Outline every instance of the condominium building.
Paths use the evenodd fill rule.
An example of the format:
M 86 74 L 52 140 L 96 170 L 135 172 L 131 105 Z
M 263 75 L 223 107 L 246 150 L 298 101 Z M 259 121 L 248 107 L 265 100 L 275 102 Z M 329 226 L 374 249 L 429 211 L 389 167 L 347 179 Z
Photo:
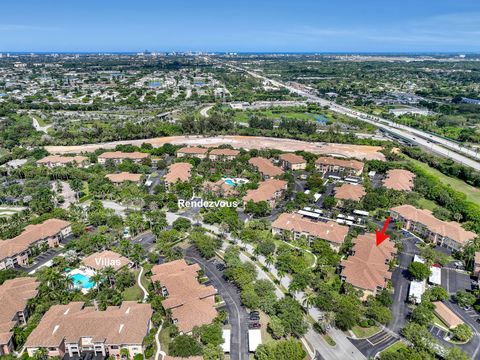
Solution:
M 222 149 L 214 149 L 210 151 L 209 155 L 209 159 L 213 161 L 230 161 L 235 159 L 240 153 L 240 151 L 226 148 Z
M 116 184 L 120 184 L 126 182 L 130 182 L 139 183 L 142 177 L 142 174 L 135 174 L 127 172 L 119 172 L 121 173 L 107 174 L 105 177 L 113 183 Z
M 85 167 L 88 163 L 88 158 L 84 156 L 76 156 L 72 157 L 53 155 L 48 156 L 41 159 L 36 162 L 39 165 L 50 167 L 48 168 L 62 167 L 70 165 L 81 167 Z
M 279 156 L 279 159 L 281 163 L 282 168 L 286 170 L 294 170 L 292 171 L 301 170 L 305 170 L 307 165 L 306 161 L 302 156 L 291 153 L 287 153 Z
M 90 255 L 82 260 L 83 265 L 95 271 L 100 271 L 108 267 L 114 268 L 113 270 L 117 271 L 125 267 L 129 267 L 133 266 L 133 262 L 127 258 L 115 252 L 108 250 L 103 251 L 94 253 Z
M 197 279 L 198 273 L 201 269 L 198 264 L 189 265 L 182 259 L 158 265 L 152 267 L 152 281 L 160 283 L 162 295 L 166 297 L 162 302 L 163 307 L 171 312 L 171 317 L 173 322 L 182 333 L 190 333 L 194 327 L 209 324 L 215 319 L 218 314 L 215 305 L 215 297 L 217 290 L 211 285 L 207 286 L 200 284 Z
M 283 180 L 275 179 L 271 179 L 264 181 L 260 182 L 258 188 L 254 189 L 248 190 L 246 195 L 243 198 L 244 204 L 250 201 L 257 203 L 263 201 L 267 202 L 271 208 L 275 207 L 277 201 L 283 197 L 288 186 L 288 182 Z
M 458 250 L 470 241 L 477 237 L 476 233 L 463 229 L 459 223 L 453 221 L 449 222 L 440 220 L 433 216 L 432 212 L 428 210 L 418 209 L 411 205 L 401 205 L 391 209 L 391 216 L 394 220 L 403 222 L 403 227 L 407 230 L 411 231 L 415 233 L 426 240 L 448 248 L 454 250 Z
M 316 169 L 322 172 L 338 172 L 343 173 L 346 175 L 359 176 L 363 173 L 364 165 L 362 162 L 355 160 L 348 160 L 322 156 L 317 159 L 315 163 Z
M 372 233 L 366 233 L 357 237 L 353 241 L 353 254 L 341 262 L 342 271 L 341 273 L 342 279 L 356 288 L 363 291 L 363 295 L 362 299 L 365 300 L 370 295 L 375 295 L 387 287 L 388 282 L 391 278 L 392 274 L 389 268 L 389 263 L 395 256 L 397 252 L 394 243 L 388 239 L 383 241 L 380 245 L 376 246 L 376 235 Z
M 284 172 L 278 167 L 274 165 L 273 164 L 270 160 L 262 157 L 255 157 L 248 160 L 249 164 L 253 166 L 257 171 L 259 171 L 264 179 L 267 179 L 282 175 Z
M 120 164 L 125 160 L 129 160 L 135 163 L 141 163 L 145 159 L 149 157 L 150 155 L 146 153 L 136 152 L 126 152 L 116 151 L 114 152 L 105 152 L 98 156 L 98 163 L 103 165 L 109 160 L 113 161 L 116 164 Z
M 143 341 L 151 328 L 151 319 L 153 312 L 150 304 L 137 303 L 136 301 L 125 301 L 119 306 L 110 306 L 104 311 L 97 310 L 92 306 L 87 306 L 82 302 L 72 302 L 66 305 L 53 305 L 45 314 L 38 325 L 28 337 L 25 346 L 29 356 L 33 356 L 38 349 L 46 349 L 48 357 L 81 356 L 86 352 L 93 352 L 95 356 L 113 357 L 117 359 L 121 359 L 121 349 L 127 349 L 131 360 L 135 355 L 144 353 Z
M 182 148 L 177 150 L 177 158 L 184 157 L 195 157 L 200 159 L 204 159 L 207 158 L 208 149 L 199 147 L 184 147 Z
M 164 178 L 165 184 L 167 188 L 174 184 L 178 182 L 185 182 L 190 180 L 191 176 L 191 170 L 193 166 L 189 163 L 185 163 L 179 162 L 181 163 L 174 163 L 169 166 L 168 171 Z
M 383 186 L 390 189 L 401 191 L 412 191 L 414 186 L 414 182 L 415 174 L 407 170 L 401 169 L 393 169 L 388 171 L 387 172 L 386 177 L 383 181 Z
M 34 225 L 28 225 L 20 235 L 10 239 L 0 241 L 0 270 L 8 268 L 12 268 L 18 265 L 24 267 L 28 265 L 31 248 L 35 246 L 37 247 L 46 244 L 49 248 L 57 247 L 64 238 L 71 234 L 71 229 L 70 222 L 58 219 L 49 219 L 40 224 Z
M 320 239 L 327 241 L 334 250 L 338 251 L 343 243 L 347 235 L 349 230 L 348 226 L 344 226 L 332 221 L 323 222 L 321 221 L 313 221 L 299 214 L 283 213 L 272 223 L 272 233 L 275 235 L 285 236 L 292 235 L 295 240 L 303 236 L 310 242 Z
M 335 193 L 334 197 L 338 200 L 343 201 L 341 200 L 345 200 L 360 201 L 366 194 L 364 187 L 362 185 L 345 183 L 335 189 Z
M 11 354 L 14 348 L 13 335 L 13 328 L 20 325 L 25 325 L 29 316 L 29 310 L 27 305 L 28 301 L 37 296 L 39 283 L 35 278 L 27 277 L 14 278 L 16 279 L 6 280 L 0 287 L 0 298 L 2 309 L 0 313 L 0 356 Z

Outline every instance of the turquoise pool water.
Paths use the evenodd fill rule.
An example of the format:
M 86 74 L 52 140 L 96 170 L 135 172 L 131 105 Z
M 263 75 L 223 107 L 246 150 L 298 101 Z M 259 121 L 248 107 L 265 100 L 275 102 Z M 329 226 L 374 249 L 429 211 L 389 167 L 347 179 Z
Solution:
M 225 183 L 230 186 L 234 186 L 236 185 L 234 181 L 230 179 L 228 179 L 224 180 Z
M 87 276 L 83 274 L 73 274 L 75 275 L 70 275 L 70 278 L 72 278 L 74 282 L 75 286 L 77 286 L 81 288 L 89 289 L 93 287 L 94 285 L 94 283 L 90 281 L 90 277 Z

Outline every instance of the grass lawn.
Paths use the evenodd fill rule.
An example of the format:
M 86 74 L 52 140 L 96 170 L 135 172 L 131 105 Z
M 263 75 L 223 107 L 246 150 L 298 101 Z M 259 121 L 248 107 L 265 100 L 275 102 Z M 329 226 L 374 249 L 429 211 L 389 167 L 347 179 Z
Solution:
M 164 325 L 164 326 L 160 332 L 159 336 L 159 340 L 161 345 L 162 352 L 163 351 L 168 354 L 169 343 L 170 344 L 171 343 L 170 332 L 170 327 Z
M 260 312 L 260 320 L 261 328 L 262 342 L 265 343 L 266 343 L 272 340 L 272 336 L 270 334 L 267 330 L 269 319 L 268 315 L 262 312 Z
M 472 186 L 461 180 L 451 177 L 445 175 L 439 171 L 417 160 L 412 159 L 407 156 L 403 154 L 404 157 L 420 168 L 433 175 L 439 179 L 443 183 L 450 186 L 454 189 L 465 194 L 468 200 L 476 203 L 480 203 L 480 189 Z
M 321 335 L 326 342 L 331 346 L 335 346 L 336 344 L 336 343 L 328 334 L 325 334 Z
M 143 299 L 143 292 L 138 285 L 137 281 L 139 270 L 135 270 L 137 271 L 134 271 L 135 281 L 135 285 L 125 289 L 122 293 L 122 297 L 124 301 L 135 301 Z
M 355 335 L 358 338 L 367 338 L 373 335 L 379 331 L 380 331 L 380 328 L 376 326 L 373 326 L 368 328 L 364 328 L 360 326 L 356 326 L 351 329 L 351 330 Z
M 438 205 L 434 202 L 430 200 L 423 198 L 422 198 L 417 201 L 418 206 L 423 209 L 427 209 L 433 211 Z
M 406 349 L 407 347 L 407 345 L 400 341 L 398 341 L 396 342 L 381 352 L 381 354 L 386 354 L 395 353 L 402 349 Z

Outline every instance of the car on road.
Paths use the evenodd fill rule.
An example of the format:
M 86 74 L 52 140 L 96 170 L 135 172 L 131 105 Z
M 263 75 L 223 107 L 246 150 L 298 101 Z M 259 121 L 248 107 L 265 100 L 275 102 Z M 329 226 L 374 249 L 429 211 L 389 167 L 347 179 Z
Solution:
M 257 329 L 261 328 L 261 323 L 260 325 L 257 321 L 256 323 L 250 323 L 248 327 L 250 328 L 248 329 Z

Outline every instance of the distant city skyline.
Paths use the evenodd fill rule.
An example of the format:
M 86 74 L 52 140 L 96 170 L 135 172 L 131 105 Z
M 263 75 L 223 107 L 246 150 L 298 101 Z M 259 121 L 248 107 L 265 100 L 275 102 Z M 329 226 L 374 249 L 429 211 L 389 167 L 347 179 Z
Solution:
M 480 2 L 473 0 L 435 0 L 388 2 L 378 0 L 330 2 L 325 1 L 299 0 L 293 2 L 268 0 L 264 1 L 245 0 L 235 4 L 217 0 L 203 2 L 187 0 L 180 3 L 174 2 L 165 3 L 152 0 L 129 1 L 121 0 L 85 0 L 80 3 L 57 0 L 40 1 L 28 0 L 19 1 L 5 0 L 0 3 L 0 52 L 138 52 L 143 51 L 268 52 L 275 53 L 296 52 L 320 53 L 324 52 L 341 53 L 480 53 Z

